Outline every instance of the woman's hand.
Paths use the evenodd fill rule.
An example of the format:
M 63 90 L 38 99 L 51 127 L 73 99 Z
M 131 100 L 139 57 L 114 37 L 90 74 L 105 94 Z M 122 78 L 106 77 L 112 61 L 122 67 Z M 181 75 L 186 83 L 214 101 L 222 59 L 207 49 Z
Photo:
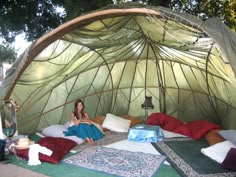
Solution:
M 89 119 L 83 119 L 81 122 L 81 123 L 85 123 L 90 125 L 91 124 L 91 120 Z
M 85 123 L 89 125 L 91 124 L 91 121 L 87 112 L 84 113 L 85 118 L 80 121 L 84 123 Z

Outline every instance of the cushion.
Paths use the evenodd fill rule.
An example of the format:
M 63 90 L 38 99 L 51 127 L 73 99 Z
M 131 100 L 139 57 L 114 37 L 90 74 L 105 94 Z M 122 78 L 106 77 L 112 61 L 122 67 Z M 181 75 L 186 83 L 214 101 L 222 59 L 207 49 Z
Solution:
M 51 125 L 47 127 L 42 130 L 42 134 L 46 135 L 44 136 L 57 137 L 63 137 L 64 135 L 63 131 L 67 131 L 67 129 L 64 125 L 54 124 L 56 125 Z
M 106 116 L 98 116 L 93 119 L 91 120 L 94 122 L 101 125 L 102 126 L 104 119 L 105 121 Z M 108 129 L 103 127 L 103 132 L 108 131 Z
M 225 141 L 225 139 L 221 137 L 219 133 L 218 132 L 222 129 L 215 129 L 211 130 L 207 133 L 205 137 L 207 141 L 210 146 L 218 143 L 221 142 Z
M 49 156 L 39 153 L 39 160 L 55 164 L 58 164 L 63 157 L 74 147 L 76 146 L 76 142 L 73 141 L 68 139 L 63 138 L 51 137 L 42 137 L 38 142 L 38 144 L 49 149 L 53 151 L 52 155 L 50 156 Z M 23 149 L 19 150 L 19 148 L 16 152 L 17 156 L 19 156 L 23 158 L 28 159 L 28 153 L 29 149 Z
M 222 130 L 218 132 L 220 133 L 219 134 L 225 139 L 230 141 L 236 145 L 236 130 Z
M 187 125 L 186 127 L 185 124 L 183 122 L 176 118 L 172 116 L 168 115 L 164 113 L 153 113 L 148 117 L 147 122 L 148 125 L 156 125 L 161 127 L 161 128 L 170 132 L 172 132 L 188 136 L 191 136 L 191 133 Z
M 162 113 L 153 113 L 148 117 L 147 124 L 150 125 L 156 125 L 161 126 L 162 129 L 177 133 L 185 135 L 190 137 L 193 139 L 199 139 L 204 137 L 208 131 L 209 131 L 213 129 L 221 129 L 221 126 L 205 120 L 198 120 L 190 121 L 186 123 L 184 123 L 176 118 L 166 114 Z
M 206 148 L 202 148 L 201 150 L 201 154 L 202 153 L 206 156 L 219 163 L 222 163 L 226 157 L 227 154 L 231 148 L 236 148 L 236 146 L 231 142 L 227 140 L 222 142 L 221 142 L 213 145 Z
M 191 132 L 191 138 L 195 139 L 199 139 L 204 137 L 210 130 L 215 129 L 219 129 L 223 128 L 219 125 L 205 120 L 193 120 L 195 121 L 190 121 L 186 123 L 186 126 L 188 126 Z
M 116 116 L 110 113 L 107 113 L 105 120 L 104 120 L 102 125 L 103 127 L 108 129 L 112 131 L 119 132 L 128 132 L 129 126 L 130 128 L 131 120 L 127 120 L 123 118 Z
M 221 164 L 221 167 L 225 169 L 232 170 L 236 171 L 236 148 L 231 148 L 227 154 L 225 159 L 224 160 Z
M 132 120 L 131 121 L 130 127 L 132 127 L 138 124 L 141 124 L 142 122 L 142 120 L 138 118 L 134 117 L 130 115 L 125 115 L 121 116 L 121 117 L 128 120 Z
M 106 116 L 98 116 L 93 119 L 92 120 L 92 121 L 101 125 L 102 125 L 104 120 L 105 120 Z
M 173 132 L 174 129 L 175 131 L 175 129 L 183 124 L 180 120 L 172 116 L 168 115 L 164 113 L 154 113 L 150 115 L 147 120 L 147 124 L 150 125 L 154 125 L 161 126 L 163 129 Z
M 28 138 L 34 142 L 36 143 L 41 139 L 39 138 L 45 137 L 42 133 L 38 132 L 28 135 Z
M 64 125 L 54 124 L 56 125 L 52 125 L 47 127 L 42 130 L 42 134 L 49 137 L 60 137 L 72 140 L 76 142 L 78 144 L 80 144 L 84 142 L 85 140 L 82 139 L 76 136 L 65 136 L 63 132 L 63 131 L 67 131 L 67 127 L 68 126 Z
M 131 121 L 130 127 L 132 127 L 138 124 L 141 124 L 142 122 L 142 120 L 138 118 L 134 117 L 130 115 L 125 115 L 121 116 L 121 117 L 128 120 L 132 120 Z M 92 121 L 101 125 L 102 125 L 104 120 L 105 120 L 106 116 L 98 116 L 93 119 L 92 120 Z M 108 129 L 103 127 L 103 132 L 108 130 Z

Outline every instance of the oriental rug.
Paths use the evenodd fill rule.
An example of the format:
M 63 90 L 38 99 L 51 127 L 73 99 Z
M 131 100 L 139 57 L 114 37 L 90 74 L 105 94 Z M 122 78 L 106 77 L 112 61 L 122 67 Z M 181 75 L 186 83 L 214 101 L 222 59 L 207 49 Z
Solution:
M 133 177 L 150 177 L 154 175 L 157 171 L 160 166 L 165 160 L 165 156 L 160 155 L 156 155 L 139 152 L 134 152 L 104 147 L 93 147 L 85 150 L 75 155 L 65 159 L 63 162 L 74 165 L 94 170 L 103 172 L 114 175 L 128 177 L 126 176 Z
M 101 139 L 96 141 L 96 146 L 104 146 L 118 141 L 127 139 L 128 133 L 124 132 L 117 132 L 111 131 L 107 131 L 104 133 L 104 137 Z M 93 146 L 89 145 L 85 140 L 85 142 L 81 144 L 74 147 L 73 150 L 77 152 L 84 151 L 84 150 L 92 147 Z
M 155 148 L 162 154 L 167 156 L 166 157 L 167 161 L 182 175 L 180 176 L 189 177 L 234 177 L 236 176 L 236 172 L 234 172 L 227 170 L 221 168 L 219 163 L 216 162 L 205 156 L 200 152 L 201 148 L 209 146 L 205 139 L 199 140 L 193 140 L 190 138 L 171 138 L 169 139 L 165 139 L 163 142 L 159 143 L 152 143 Z

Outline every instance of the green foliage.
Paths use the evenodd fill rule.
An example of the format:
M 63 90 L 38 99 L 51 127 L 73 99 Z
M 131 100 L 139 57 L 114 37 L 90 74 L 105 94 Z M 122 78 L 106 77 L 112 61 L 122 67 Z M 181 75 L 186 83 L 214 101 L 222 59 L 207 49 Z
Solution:
M 172 0 L 171 4 L 171 8 L 176 11 L 184 13 L 188 13 L 197 16 L 203 20 L 207 20 L 208 18 L 217 17 L 221 19 L 226 25 L 234 31 L 236 31 L 236 1 L 228 0 L 223 0 L 225 1 L 219 0 L 191 0 L 193 1 L 185 0 Z
M 119 4 L 126 2 L 126 0 L 56 0 L 41 0 L 37 1 L 31 0 L 8 0 L 6 1 L 0 1 L 0 35 L 8 42 L 12 42 L 15 40 L 15 36 L 22 33 L 25 33 L 26 38 L 28 41 L 32 41 L 40 37 L 45 33 L 57 27 L 61 24 L 72 19 L 81 15 L 101 8 L 105 6 L 110 5 L 114 3 Z M 184 13 L 189 13 L 199 17 L 204 20 L 205 20 L 211 17 L 218 17 L 227 25 L 234 31 L 236 27 L 236 1 L 230 0 L 190 0 L 192 1 L 186 0 L 132 0 L 132 2 L 140 3 L 152 6 L 160 6 L 169 7 L 177 11 Z M 63 10 L 59 12 L 59 8 Z
M 152 6 L 157 6 L 170 7 L 171 0 L 132 0 L 132 2 L 137 2 Z M 119 3 L 123 3 L 126 1 L 119 1 Z
M 38 1 L 30 0 L 9 0 L 7 1 L 1 1 L 0 4 L 1 7 L 0 12 L 0 35 L 4 37 L 7 42 L 14 42 L 15 36 L 19 34 L 24 32 L 26 35 L 29 42 L 41 36 L 46 32 L 47 32 L 61 24 L 63 16 L 55 10 L 57 6 L 53 5 L 50 0 L 42 0 Z
M 17 56 L 17 54 L 15 50 L 15 49 L 8 44 L 0 44 L 0 63 L 2 64 L 3 62 L 7 62 L 11 63 L 15 61 Z
M 9 45 L 10 44 L 2 43 L 4 44 L 0 44 L 0 82 L 3 78 L 3 74 L 4 76 L 3 69 L 3 63 L 6 62 L 12 63 L 13 62 L 16 60 L 17 54 L 14 48 Z
M 99 9 L 108 5 L 113 4 L 113 0 L 77 0 L 57 0 L 53 2 L 55 3 L 59 3 L 65 10 L 66 14 L 66 18 L 62 20 L 67 21 L 68 21 L 77 17 L 83 14 Z
M 232 1 L 227 1 L 224 3 L 223 12 L 223 18 L 225 23 L 228 27 L 234 31 L 236 31 L 236 1 L 230 0 Z

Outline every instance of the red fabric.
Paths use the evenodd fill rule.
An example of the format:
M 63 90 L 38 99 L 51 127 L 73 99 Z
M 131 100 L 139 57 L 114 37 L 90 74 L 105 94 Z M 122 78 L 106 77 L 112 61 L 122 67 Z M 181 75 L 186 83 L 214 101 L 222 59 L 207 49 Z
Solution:
M 173 132 L 185 135 L 185 136 L 192 137 L 191 131 L 188 126 L 185 125 L 187 124 L 182 123 L 180 126 L 176 127 L 176 128 Z
M 154 113 L 150 115 L 147 120 L 147 124 L 150 125 L 155 125 L 160 126 L 164 129 L 170 131 L 172 131 L 176 129 L 177 127 L 182 125 L 182 122 L 176 118 L 166 114 L 162 113 Z
M 148 125 L 155 125 L 159 126 L 165 130 L 167 130 L 176 133 L 182 134 L 190 137 L 193 139 L 199 139 L 204 137 L 205 136 L 207 132 L 213 129 L 219 129 L 223 128 L 219 125 L 209 122 L 210 121 L 201 120 L 189 121 L 191 122 L 184 123 L 176 118 L 166 114 L 162 113 L 153 113 L 148 117 L 147 122 Z
M 46 147 L 54 152 L 51 154 L 53 155 L 49 156 L 39 153 L 39 160 L 55 164 L 58 164 L 63 157 L 74 147 L 75 147 L 77 143 L 69 139 L 54 137 L 43 137 L 45 138 L 41 138 L 38 142 L 39 145 Z M 27 159 L 28 159 L 28 150 L 30 149 L 21 149 L 23 150 L 16 150 L 17 156 Z
M 194 139 L 199 139 L 204 137 L 210 130 L 215 129 L 219 129 L 223 128 L 219 125 L 212 123 L 208 121 L 202 120 L 194 120 L 196 121 L 191 121 L 186 123 L 186 126 L 188 126 L 190 131 L 191 131 L 191 137 Z

